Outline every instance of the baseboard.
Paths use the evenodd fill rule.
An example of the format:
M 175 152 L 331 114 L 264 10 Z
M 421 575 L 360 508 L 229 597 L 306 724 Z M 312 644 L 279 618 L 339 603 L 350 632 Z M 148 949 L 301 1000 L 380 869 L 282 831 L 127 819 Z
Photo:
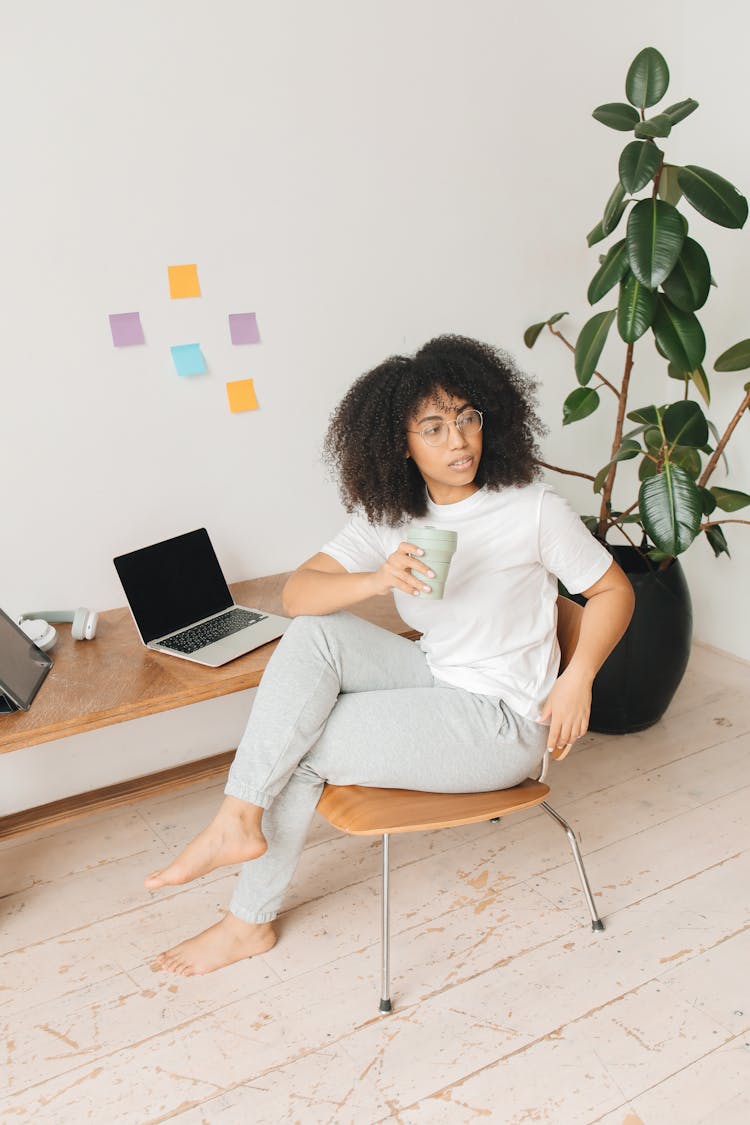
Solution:
M 736 654 L 724 649 L 715 646 L 701 640 L 694 639 L 692 643 L 697 646 L 721 657 L 731 660 L 744 666 L 750 668 L 750 661 Z
M 92 813 L 131 803 L 136 800 L 179 789 L 226 774 L 236 751 L 231 750 L 221 754 L 201 759 L 154 773 L 62 799 L 30 809 L 0 817 L 0 840 L 5 840 L 42 829 L 47 829 Z

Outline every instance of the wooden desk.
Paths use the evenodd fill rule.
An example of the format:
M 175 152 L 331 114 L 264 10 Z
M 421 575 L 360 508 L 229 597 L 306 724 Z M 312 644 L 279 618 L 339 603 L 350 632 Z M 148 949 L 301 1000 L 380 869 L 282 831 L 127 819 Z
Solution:
M 257 686 L 277 640 L 215 670 L 143 647 L 127 607 L 101 612 L 95 640 L 88 642 L 72 641 L 69 626 L 57 626 L 59 638 L 51 654 L 55 663 L 28 712 L 0 716 L 0 753 L 5 753 L 132 719 L 143 717 Z M 56 823 L 86 811 L 132 800 L 136 795 L 160 791 L 220 772 L 230 761 L 234 751 L 89 793 L 0 819 L 0 839 L 45 824 Z M 280 574 L 232 584 L 231 589 L 237 603 L 282 614 L 281 593 L 288 574 Z M 400 620 L 391 597 L 375 597 L 350 608 L 351 612 L 390 631 L 409 637 L 417 636 Z

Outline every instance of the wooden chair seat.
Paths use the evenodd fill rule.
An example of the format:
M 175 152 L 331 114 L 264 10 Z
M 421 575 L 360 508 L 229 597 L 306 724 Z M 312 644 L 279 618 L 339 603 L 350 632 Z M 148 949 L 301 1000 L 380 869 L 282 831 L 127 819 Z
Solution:
M 540 804 L 549 793 L 549 787 L 544 783 L 528 779 L 514 788 L 489 792 L 448 794 L 397 789 L 376 789 L 357 785 L 339 786 L 327 784 L 318 805 L 318 811 L 331 825 L 348 834 L 365 836 L 434 830 L 485 821 Z

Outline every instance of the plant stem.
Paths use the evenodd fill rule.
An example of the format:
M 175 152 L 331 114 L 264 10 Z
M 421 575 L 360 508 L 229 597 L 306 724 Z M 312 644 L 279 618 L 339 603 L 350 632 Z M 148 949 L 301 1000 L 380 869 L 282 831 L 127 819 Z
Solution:
M 698 482 L 698 486 L 705 487 L 707 481 L 711 476 L 717 465 L 724 449 L 745 410 L 750 406 L 750 390 L 748 390 L 739 407 L 726 429 Z
M 716 521 L 709 521 L 699 526 L 699 532 L 713 526 L 720 526 L 729 523 L 738 523 L 750 525 L 750 520 L 736 519 L 723 519 Z
M 548 469 L 567 475 L 574 475 L 593 482 L 596 478 L 591 475 L 577 471 L 561 468 L 544 462 L 538 461 L 537 464 L 544 468 Z
M 607 528 L 611 527 L 615 525 L 619 525 L 619 521 L 626 516 L 636 508 L 638 504 L 637 500 L 623 511 L 619 513 L 616 517 L 610 517 L 607 523 Z
M 563 335 L 563 334 L 548 324 L 547 326 L 550 332 L 561 340 L 569 350 L 575 354 L 575 348 Z M 615 386 L 611 383 L 596 369 L 593 374 L 602 380 L 602 384 L 608 387 L 617 396 L 618 392 Z
M 653 180 L 653 187 L 652 198 L 655 199 L 657 198 L 660 180 L 664 164 L 664 156 L 662 155 L 658 167 Z
M 621 445 L 629 385 L 633 364 L 633 343 L 629 343 L 627 349 L 626 358 L 621 389 L 618 396 L 619 402 L 615 431 L 611 454 L 612 462 L 602 491 L 602 495 L 597 535 L 598 539 L 605 540 L 612 492 L 618 463 L 613 460 Z
M 621 525 L 617 525 L 620 532 L 627 540 L 634 549 L 638 552 L 638 548 L 635 543 Z

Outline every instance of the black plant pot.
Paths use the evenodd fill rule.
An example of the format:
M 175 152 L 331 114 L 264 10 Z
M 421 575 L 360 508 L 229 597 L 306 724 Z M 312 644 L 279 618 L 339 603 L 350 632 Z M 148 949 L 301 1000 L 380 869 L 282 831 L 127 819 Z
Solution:
M 663 716 L 684 674 L 689 658 L 692 633 L 692 607 L 683 569 L 677 559 L 663 572 L 651 567 L 633 547 L 607 545 L 610 552 L 629 577 L 636 595 L 634 614 L 627 631 L 598 673 L 594 683 L 590 730 L 610 734 L 629 733 L 649 728 Z

